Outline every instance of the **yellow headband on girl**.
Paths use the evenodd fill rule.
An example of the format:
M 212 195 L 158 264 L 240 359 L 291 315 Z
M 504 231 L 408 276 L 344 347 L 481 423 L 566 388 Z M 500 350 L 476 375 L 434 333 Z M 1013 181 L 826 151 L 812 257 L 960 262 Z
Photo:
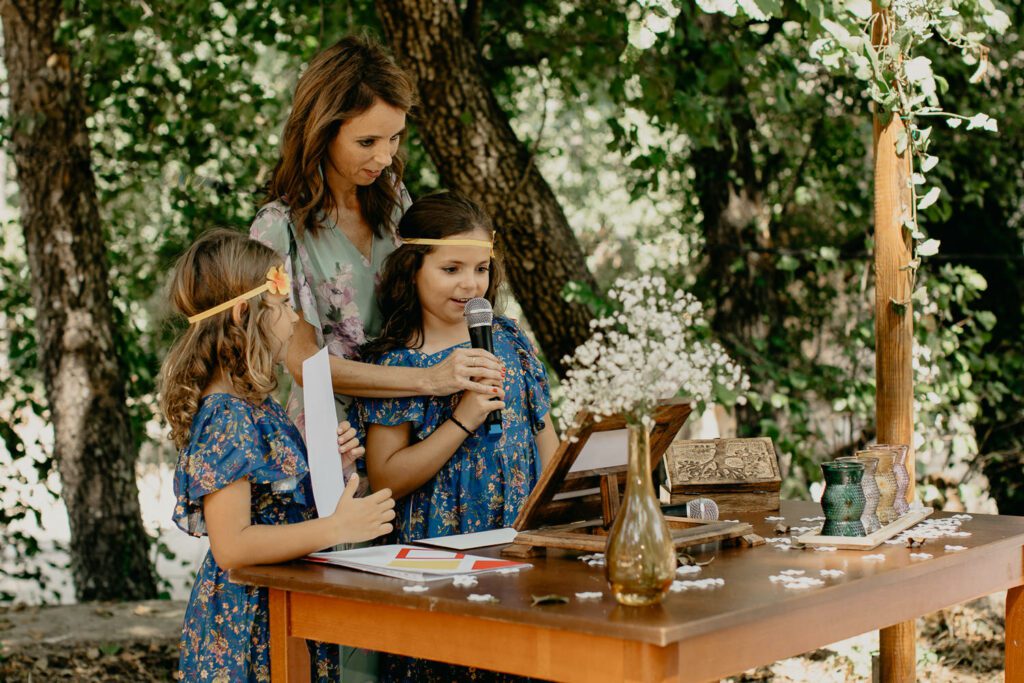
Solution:
M 436 246 L 469 246 L 484 247 L 488 249 L 492 258 L 494 255 L 493 241 L 489 241 L 472 239 L 451 239 L 407 238 L 409 239 L 399 237 L 403 244 L 412 244 Z
M 193 324 L 229 309 L 236 304 L 252 298 L 266 291 L 280 295 L 287 295 L 290 290 L 290 278 L 281 266 L 274 266 L 267 273 L 267 281 L 263 284 L 240 295 L 228 301 L 188 318 L 188 323 Z

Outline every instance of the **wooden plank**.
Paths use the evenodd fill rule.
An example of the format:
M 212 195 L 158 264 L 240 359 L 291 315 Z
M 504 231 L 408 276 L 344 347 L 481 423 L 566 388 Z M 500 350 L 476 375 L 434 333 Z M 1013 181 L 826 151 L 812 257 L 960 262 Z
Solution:
M 933 512 L 933 508 L 920 508 L 912 510 L 893 522 L 868 535 L 861 537 L 824 536 L 809 532 L 794 539 L 801 544 L 812 546 L 832 546 L 839 549 L 864 551 L 874 549 L 882 543 L 930 516 Z
M 611 473 L 601 478 L 602 515 L 603 521 L 603 525 L 607 528 L 611 527 L 618 513 L 620 506 L 620 501 L 618 479 L 617 473 Z
M 599 522 L 584 522 L 576 524 L 530 531 L 519 531 L 513 546 L 526 546 L 555 548 L 585 552 L 604 552 L 607 542 L 606 534 L 587 533 L 601 526 Z M 739 522 L 703 522 L 681 518 L 667 517 L 676 549 L 737 538 L 752 533 L 751 524 Z
M 309 681 L 310 670 L 308 650 L 304 641 L 291 635 L 291 613 L 290 596 L 285 590 L 269 589 L 269 607 L 270 653 L 271 675 L 273 683 L 305 683 Z
M 916 484 L 913 444 L 913 405 L 914 395 L 912 358 L 913 338 L 912 290 L 914 279 L 908 269 L 913 256 L 911 232 L 904 227 L 905 217 L 913 211 L 911 145 L 901 154 L 896 153 L 898 138 L 910 135 L 902 118 L 876 108 L 873 117 L 874 189 L 874 250 L 873 267 L 875 278 L 875 391 L 876 434 L 879 443 L 911 444 L 906 464 L 912 496 Z M 915 651 L 914 622 L 909 622 L 881 631 L 880 636 L 880 672 L 885 683 L 912 683 L 915 679 Z M 881 49 L 890 43 L 895 22 L 888 3 L 872 0 L 872 43 L 874 48 Z
M 569 471 L 591 434 L 626 428 L 623 416 L 603 418 L 598 422 L 591 416 L 583 414 L 578 421 L 580 426 L 572 428 L 564 437 L 548 465 L 542 473 L 535 487 L 521 509 L 513 525 L 519 531 L 540 527 L 548 522 L 548 508 L 553 507 L 564 515 L 565 505 L 558 501 L 553 501 L 554 496 L 562 490 Z M 660 403 L 654 414 L 655 425 L 651 435 L 651 453 L 652 465 L 656 465 L 692 410 L 692 401 L 688 399 L 670 399 Z M 594 471 L 578 473 L 577 478 L 593 476 Z M 601 470 L 600 475 L 610 474 L 611 470 Z
M 1007 592 L 1005 612 L 1005 683 L 1024 683 L 1024 587 L 1019 586 L 1011 589 Z
M 467 590 L 444 582 L 431 583 L 427 593 L 408 593 L 401 589 L 407 582 L 355 571 L 304 562 L 231 570 L 231 581 L 360 601 L 373 605 L 392 605 L 427 611 L 474 615 L 486 624 L 501 621 L 584 632 L 663 645 L 708 635 L 711 642 L 721 636 L 737 658 L 741 651 L 765 656 L 751 666 L 789 656 L 857 634 L 898 623 L 965 600 L 1024 584 L 1024 518 L 976 514 L 961 527 L 973 535 L 956 541 L 968 549 L 954 553 L 943 553 L 941 542 L 931 551 L 935 559 L 914 562 L 909 556 L 913 549 L 885 544 L 873 552 L 885 554 L 885 562 L 864 562 L 856 551 L 817 552 L 781 552 L 770 546 L 749 548 L 726 546 L 700 551 L 697 560 L 715 558 L 703 575 L 724 578 L 725 591 L 672 593 L 658 609 L 624 610 L 611 598 L 602 569 L 576 560 L 576 554 L 551 549 L 544 558 L 529 561 L 533 568 L 511 576 L 484 574 L 473 592 L 493 594 L 501 603 L 480 605 L 467 601 Z M 790 591 L 767 580 L 782 568 L 801 569 L 814 576 L 821 569 L 842 569 L 847 573 L 811 591 Z M 542 608 L 532 606 L 532 595 L 560 594 L 572 598 L 577 591 L 602 591 L 605 597 L 597 601 L 571 600 L 569 604 Z M 814 503 L 784 501 L 780 513 L 791 522 L 821 513 Z M 775 522 L 764 520 L 764 514 L 747 516 L 757 534 L 770 537 Z M 822 614 L 822 623 L 809 628 L 801 638 L 778 638 L 777 634 L 816 620 Z M 700 669 L 704 680 L 733 673 Z M 753 638 L 749 643 L 725 637 L 742 632 Z M 484 556 L 498 556 L 499 547 L 473 551 Z

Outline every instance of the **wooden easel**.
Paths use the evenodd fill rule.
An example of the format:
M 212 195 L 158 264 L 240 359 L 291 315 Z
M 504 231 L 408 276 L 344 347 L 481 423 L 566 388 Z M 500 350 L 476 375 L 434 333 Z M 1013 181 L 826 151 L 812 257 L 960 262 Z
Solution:
M 598 420 L 585 414 L 576 427 L 566 435 L 519 514 L 513 526 L 518 532 L 515 542 L 501 551 L 506 555 L 518 557 L 535 556 L 544 552 L 546 548 L 558 548 L 588 552 L 604 552 L 607 534 L 617 515 L 621 504 L 620 489 L 624 485 L 626 465 L 572 472 L 570 470 L 592 434 L 626 429 L 625 419 L 620 416 Z M 677 548 L 740 537 L 752 533 L 752 527 L 745 523 L 691 520 L 686 518 L 666 517 Z M 653 471 L 693 409 L 689 399 L 672 399 L 661 403 L 655 412 L 655 425 L 651 433 L 651 466 Z M 577 495 L 579 491 L 600 491 L 593 494 L 560 499 L 559 494 Z

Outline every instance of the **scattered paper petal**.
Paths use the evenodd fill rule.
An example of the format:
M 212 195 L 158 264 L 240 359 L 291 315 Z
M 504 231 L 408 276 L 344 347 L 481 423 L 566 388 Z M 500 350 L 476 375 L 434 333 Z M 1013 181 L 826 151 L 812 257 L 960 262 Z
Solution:
M 471 594 L 467 596 L 467 600 L 474 602 L 487 602 L 496 603 L 500 601 L 491 594 Z
M 967 549 L 967 546 L 957 545 L 945 545 L 944 549 L 948 552 L 957 552 L 962 551 Z
M 819 572 L 821 576 L 828 578 L 837 578 L 846 574 L 843 570 L 823 569 Z
M 925 560 L 932 559 L 934 555 L 927 553 L 922 552 L 918 553 L 911 553 L 909 557 L 913 560 Z
M 457 587 L 473 587 L 479 584 L 476 576 L 469 576 L 455 576 L 453 579 L 453 585 Z
M 806 574 L 806 570 L 790 569 L 780 571 L 781 575 L 790 576 L 800 576 Z
M 821 516 L 815 516 L 813 517 L 809 517 L 801 518 L 801 521 L 808 522 L 814 522 L 825 521 L 827 517 Z
M 720 578 L 704 578 L 706 579 L 688 580 L 677 580 L 673 582 L 670 588 L 671 592 L 681 592 L 692 589 L 701 589 L 703 590 L 716 588 L 724 585 L 724 579 Z
M 425 592 L 430 589 L 425 585 L 420 584 L 418 585 L 413 585 L 403 586 L 403 590 L 406 592 L 415 593 Z
M 579 592 L 575 593 L 575 597 L 579 600 L 597 600 L 602 599 L 603 593 L 599 591 L 593 592 Z
M 509 568 L 504 568 L 497 570 L 496 574 L 505 575 L 518 574 L 520 571 L 520 567 L 507 567 Z
M 681 565 L 676 570 L 676 574 L 680 576 L 696 574 L 700 573 L 703 567 L 696 565 Z
M 786 517 L 782 516 L 765 516 L 764 521 L 772 522 L 773 521 L 784 521 Z
M 805 589 L 825 585 L 823 580 L 811 577 L 781 574 L 769 576 L 769 580 L 773 583 L 782 583 L 785 588 L 790 589 Z
M 833 546 L 818 546 L 813 549 L 818 552 L 834 552 L 838 549 Z
M 865 555 L 862 559 L 866 561 L 874 561 L 883 562 L 886 558 L 884 554 L 873 554 L 869 555 Z

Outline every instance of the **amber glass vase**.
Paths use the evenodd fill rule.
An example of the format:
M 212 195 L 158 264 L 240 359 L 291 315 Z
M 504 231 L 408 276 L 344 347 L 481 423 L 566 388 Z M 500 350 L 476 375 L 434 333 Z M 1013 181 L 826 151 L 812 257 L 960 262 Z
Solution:
M 609 534 L 606 550 L 606 571 L 613 595 L 621 605 L 642 606 L 658 603 L 663 599 L 672 583 L 677 563 L 671 533 L 665 520 L 653 488 L 650 459 L 650 441 L 648 429 L 639 424 L 628 424 L 629 448 L 628 476 L 623 501 Z

